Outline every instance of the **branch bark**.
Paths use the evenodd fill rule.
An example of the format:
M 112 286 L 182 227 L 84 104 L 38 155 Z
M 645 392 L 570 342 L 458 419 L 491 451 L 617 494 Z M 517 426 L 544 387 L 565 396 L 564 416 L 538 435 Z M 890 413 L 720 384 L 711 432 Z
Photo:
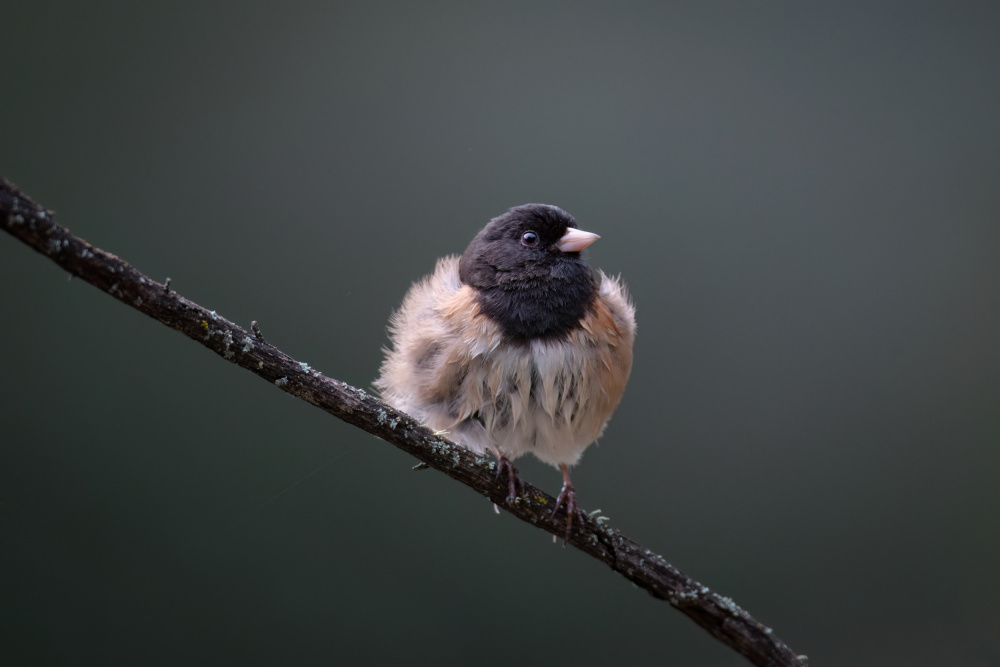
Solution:
M 289 393 L 400 448 L 426 464 L 473 489 L 518 518 L 561 538 L 565 532 L 565 522 L 551 519 L 554 498 L 526 482 L 523 496 L 511 505 L 506 504 L 507 487 L 496 482 L 493 462 L 443 438 L 365 391 L 328 377 L 293 359 L 264 340 L 254 322 L 250 332 L 174 292 L 168 285 L 156 282 L 116 256 L 95 247 L 54 222 L 53 213 L 35 203 L 5 179 L 0 179 L 0 228 L 49 258 L 62 268 L 131 307 L 163 323 Z M 677 570 L 667 560 L 586 514 L 574 524 L 566 543 L 597 559 L 655 597 L 665 600 L 715 637 L 758 665 L 806 666 L 806 658 L 795 653 L 768 629 L 727 597 L 723 597 Z

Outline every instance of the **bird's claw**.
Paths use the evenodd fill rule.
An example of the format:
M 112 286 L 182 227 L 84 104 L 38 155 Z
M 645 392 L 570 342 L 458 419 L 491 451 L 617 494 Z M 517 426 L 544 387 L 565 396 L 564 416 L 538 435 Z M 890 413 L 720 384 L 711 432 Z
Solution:
M 504 473 L 507 478 L 508 490 L 507 503 L 512 504 L 520 496 L 523 491 L 523 485 L 518 472 L 510 460 L 502 456 L 498 459 L 495 479 L 499 480 Z
M 575 490 L 572 484 L 567 482 L 563 486 L 558 496 L 551 516 L 554 520 L 559 513 L 560 508 L 565 505 L 566 509 L 566 531 L 564 535 L 564 541 L 569 539 L 572 529 L 574 517 L 580 514 L 580 512 L 577 504 Z

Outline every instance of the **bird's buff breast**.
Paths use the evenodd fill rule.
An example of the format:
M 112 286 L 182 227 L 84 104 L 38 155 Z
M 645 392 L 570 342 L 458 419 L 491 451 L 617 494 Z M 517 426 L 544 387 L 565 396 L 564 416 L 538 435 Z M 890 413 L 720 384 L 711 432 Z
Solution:
M 471 415 L 450 413 L 448 417 L 455 420 L 451 428 L 469 447 L 480 451 L 493 447 L 511 459 L 529 452 L 551 465 L 575 464 L 586 447 L 598 438 L 620 399 L 624 381 L 618 391 L 602 389 L 602 382 L 611 367 L 609 351 L 598 346 L 574 346 L 562 341 L 534 341 L 526 345 L 502 346 L 471 360 L 459 394 L 464 394 L 465 411 L 478 406 Z

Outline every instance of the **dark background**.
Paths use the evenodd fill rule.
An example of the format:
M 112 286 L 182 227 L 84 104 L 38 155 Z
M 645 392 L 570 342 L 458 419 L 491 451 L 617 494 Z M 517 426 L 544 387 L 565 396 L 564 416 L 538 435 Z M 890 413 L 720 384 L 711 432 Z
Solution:
M 78 234 L 244 326 L 258 319 L 268 340 L 332 377 L 367 387 L 377 374 L 389 313 L 440 254 L 460 252 L 483 223 L 513 205 L 536 201 L 561 205 L 603 238 L 588 251 L 592 264 L 625 276 L 639 307 L 636 363 L 627 395 L 603 438 L 573 473 L 582 504 L 747 609 L 817 665 L 1000 665 L 1000 22 L 996 3 L 614 3 L 244 3 L 240 4 L 20 2 L 4 3 L 0 50 L 0 170 Z M 6 236 L 0 239 L 0 662 L 7 664 L 299 664 L 387 660 L 418 664 L 620 664 L 741 665 L 744 661 L 680 615 L 590 559 L 493 509 L 482 498 L 435 472 L 411 473 L 411 458 L 281 392 L 89 287 Z M 522 460 L 525 477 L 555 493 L 559 472 Z

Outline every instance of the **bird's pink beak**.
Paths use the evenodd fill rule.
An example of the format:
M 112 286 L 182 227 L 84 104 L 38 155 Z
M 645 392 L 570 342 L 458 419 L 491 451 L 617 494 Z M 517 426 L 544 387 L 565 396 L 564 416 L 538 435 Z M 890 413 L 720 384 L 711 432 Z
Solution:
M 599 235 L 570 227 L 554 246 L 563 252 L 578 252 L 590 245 L 599 238 Z

